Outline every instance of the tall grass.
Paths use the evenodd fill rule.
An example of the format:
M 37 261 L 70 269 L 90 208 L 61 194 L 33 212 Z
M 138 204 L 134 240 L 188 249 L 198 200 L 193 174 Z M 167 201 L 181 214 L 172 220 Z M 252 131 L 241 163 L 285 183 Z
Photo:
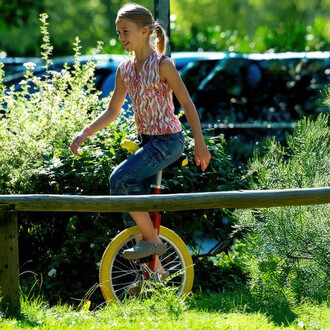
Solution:
M 40 298 L 32 299 L 22 299 L 22 311 L 19 316 L 9 318 L 0 313 L 0 328 L 4 330 L 11 329 L 105 329 L 232 329 L 299 329 L 303 328 L 326 329 L 329 310 L 325 304 L 319 305 L 312 305 L 308 303 L 302 303 L 293 310 L 289 309 L 283 310 L 277 314 L 269 310 L 265 310 L 246 290 L 213 294 L 198 293 L 184 301 L 166 290 L 161 293 L 146 299 L 136 299 L 108 306 L 99 306 L 89 311 L 86 304 L 75 309 L 68 305 L 58 305 L 51 307 Z

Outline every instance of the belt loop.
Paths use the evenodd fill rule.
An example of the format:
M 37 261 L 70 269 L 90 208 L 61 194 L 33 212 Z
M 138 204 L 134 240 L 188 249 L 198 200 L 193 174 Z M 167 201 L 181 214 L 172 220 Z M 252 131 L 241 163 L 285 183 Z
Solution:
M 142 134 L 138 134 L 138 143 L 136 144 L 141 145 L 143 144 L 143 138 Z

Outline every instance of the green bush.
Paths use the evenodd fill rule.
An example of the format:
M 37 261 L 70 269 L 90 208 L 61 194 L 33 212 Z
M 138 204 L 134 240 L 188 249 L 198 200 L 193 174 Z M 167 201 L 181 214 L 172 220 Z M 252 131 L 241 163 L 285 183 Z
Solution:
M 74 44 L 75 62 L 72 68 L 66 64 L 60 72 L 50 70 L 52 47 L 49 42 L 49 35 L 47 29 L 47 15 L 41 15 L 43 41 L 42 56 L 45 61 L 46 73 L 44 77 L 33 76 L 34 63 L 26 63 L 26 72 L 19 91 L 15 91 L 13 86 L 7 90 L 4 84 L 4 73 L 0 67 L 0 105 L 0 190 L 0 194 L 64 194 L 109 195 L 109 176 L 113 169 L 129 155 L 120 146 L 120 142 L 127 137 L 135 134 L 133 119 L 122 115 L 113 123 L 87 140 L 81 149 L 81 157 L 74 156 L 68 148 L 74 135 L 107 107 L 110 97 L 101 99 L 100 94 L 94 87 L 94 71 L 96 64 L 92 59 L 82 66 L 79 60 L 80 43 L 78 37 Z M 93 213 L 19 212 L 19 234 L 21 269 L 21 284 L 27 288 L 37 276 L 43 293 L 51 301 L 56 301 L 60 298 L 66 300 L 72 297 L 81 298 L 98 280 L 97 270 L 103 251 L 111 239 L 123 226 L 120 213 Z M 186 149 L 191 165 L 180 169 L 171 169 L 165 172 L 164 180 L 171 193 L 225 190 L 234 190 L 242 186 L 239 174 L 235 172 L 234 165 L 223 150 L 224 140 L 219 137 L 205 137 L 213 157 L 208 172 L 202 173 L 193 163 L 193 139 L 190 131 L 186 130 Z M 224 238 L 230 233 L 233 219 L 230 210 L 201 210 L 201 211 L 170 213 L 164 214 L 164 224 L 173 228 L 188 243 L 195 247 L 195 231 L 199 230 L 209 236 Z
M 223 292 L 231 290 L 233 291 L 239 287 L 246 289 L 247 273 L 246 261 L 247 257 L 246 252 L 246 244 L 241 241 L 241 239 L 235 239 L 231 246 L 230 250 L 221 252 L 214 257 L 194 258 L 195 279 L 193 288 L 196 292 L 199 289 L 210 292 Z
M 195 51 L 199 50 L 208 51 L 226 51 L 242 53 L 247 53 L 273 51 L 277 52 L 296 51 L 327 51 L 329 48 L 329 33 L 326 20 L 321 17 L 315 17 L 313 25 L 299 24 L 286 24 L 281 22 L 277 28 L 262 25 L 257 28 L 253 35 L 247 36 L 245 32 L 241 33 L 237 30 L 223 30 L 221 26 L 207 25 L 202 26 L 193 24 L 191 30 L 181 29 L 180 25 L 175 25 L 171 35 L 172 49 L 175 51 Z
M 245 211 L 236 211 L 236 215 L 240 220 L 240 225 L 250 230 L 248 237 L 249 253 L 251 257 L 249 268 L 251 289 L 261 299 L 275 305 L 281 303 L 300 300 L 306 298 L 321 300 L 327 299 L 330 287 L 328 279 L 330 274 L 329 245 L 329 230 L 330 208 L 326 205 L 320 205 L 293 207 L 284 207 Z M 307 118 L 299 121 L 292 135 L 287 136 L 287 146 L 283 147 L 273 139 L 267 139 L 264 148 L 256 152 L 253 158 L 249 163 L 247 175 L 251 189 L 278 189 L 293 188 L 322 187 L 330 185 L 330 142 L 329 115 L 322 114 L 314 121 Z

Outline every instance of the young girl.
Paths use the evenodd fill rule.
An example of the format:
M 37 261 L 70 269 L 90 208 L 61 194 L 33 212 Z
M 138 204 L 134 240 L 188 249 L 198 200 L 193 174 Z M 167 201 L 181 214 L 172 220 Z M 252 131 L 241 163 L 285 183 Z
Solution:
M 113 94 L 107 110 L 76 136 L 71 145 L 71 149 L 75 155 L 79 155 L 78 148 L 90 135 L 102 129 L 116 119 L 128 92 L 131 99 L 135 115 L 135 120 L 142 147 L 118 166 L 110 176 L 110 194 L 117 195 L 129 195 L 148 194 L 151 183 L 158 172 L 177 160 L 181 156 L 184 146 L 184 140 L 180 122 L 174 114 L 174 108 L 172 94 L 174 92 L 184 111 L 193 133 L 195 144 L 194 152 L 196 164 L 204 171 L 208 166 L 211 156 L 204 142 L 196 109 L 175 67 L 173 60 L 163 55 L 166 47 L 166 34 L 158 22 L 154 20 L 150 11 L 144 7 L 136 4 L 127 4 L 119 10 L 116 20 L 118 38 L 128 52 L 134 52 L 134 56 L 122 62 L 117 69 L 115 86 Z M 123 256 L 128 259 L 137 259 L 152 255 L 159 255 L 166 252 L 165 246 L 155 232 L 148 212 L 131 212 L 129 213 L 141 230 L 142 238 L 133 248 L 124 251 Z M 156 33 L 156 51 L 153 47 L 151 40 Z

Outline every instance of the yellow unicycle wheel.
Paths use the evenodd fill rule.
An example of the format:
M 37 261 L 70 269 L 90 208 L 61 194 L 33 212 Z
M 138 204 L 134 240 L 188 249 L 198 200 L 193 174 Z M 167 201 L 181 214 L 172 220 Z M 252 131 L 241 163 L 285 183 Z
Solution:
M 103 255 L 100 266 L 99 279 L 102 293 L 105 300 L 110 303 L 116 301 L 120 301 L 132 294 L 130 288 L 138 283 L 142 286 L 144 281 L 157 281 L 157 277 L 151 274 L 147 264 L 134 260 L 127 260 L 122 257 L 123 250 L 133 247 L 136 243 L 135 238 L 141 235 L 139 228 L 135 226 L 127 229 L 118 234 L 111 242 L 106 249 Z M 191 256 L 187 247 L 180 237 L 171 230 L 161 225 L 159 237 L 167 247 L 167 252 L 159 257 L 163 268 L 169 274 L 168 278 L 164 281 L 164 285 L 176 288 L 179 295 L 184 296 L 191 292 L 194 276 L 194 270 Z M 145 276 L 146 272 L 150 275 L 148 280 Z

